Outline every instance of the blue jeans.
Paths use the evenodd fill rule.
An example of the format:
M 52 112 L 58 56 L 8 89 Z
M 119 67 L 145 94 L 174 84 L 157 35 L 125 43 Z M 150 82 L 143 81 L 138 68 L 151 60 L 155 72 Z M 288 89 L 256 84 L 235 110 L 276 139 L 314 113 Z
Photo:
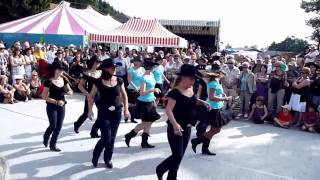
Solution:
M 45 132 L 44 137 L 45 140 L 48 140 L 50 137 L 51 135 L 50 147 L 56 147 L 57 140 L 61 129 L 63 124 L 63 122 L 65 115 L 65 106 L 61 106 L 63 107 L 54 104 L 48 103 L 47 106 L 47 114 L 49 121 L 49 126 Z
M 99 111 L 98 109 L 98 115 L 97 119 L 98 123 L 101 133 L 101 137 L 99 141 L 97 143 L 94 149 L 93 154 L 93 158 L 95 161 L 99 159 L 101 153 L 104 149 L 104 160 L 106 163 L 111 160 L 113 153 L 114 145 L 117 132 L 121 119 L 122 110 L 120 107 L 120 109 L 113 111 L 108 111 L 107 109 Z
M 320 96 L 313 96 L 312 99 L 313 104 L 319 106 L 320 104 Z
M 173 127 L 170 122 L 169 124 L 168 122 L 167 135 L 172 154 L 171 156 L 170 156 L 161 163 L 159 164 L 157 168 L 159 169 L 161 173 L 164 173 L 169 170 L 167 180 L 176 180 L 177 176 L 177 173 L 181 162 L 190 139 L 191 127 L 183 127 L 184 131 L 182 132 L 182 136 L 179 136 L 174 133 L 174 131 Z

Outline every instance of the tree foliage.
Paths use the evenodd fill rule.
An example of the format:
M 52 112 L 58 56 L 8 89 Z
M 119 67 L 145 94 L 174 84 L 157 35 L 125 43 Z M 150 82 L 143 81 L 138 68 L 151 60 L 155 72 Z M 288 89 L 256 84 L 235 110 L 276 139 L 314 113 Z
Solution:
M 303 0 L 301 4 L 301 8 L 304 9 L 306 13 L 315 13 L 316 15 L 316 16 L 312 18 L 307 21 L 307 25 L 308 25 L 314 28 L 315 29 L 311 36 L 312 39 L 318 42 L 318 48 L 319 50 L 320 42 L 320 0 L 311 0 L 309 1 Z
M 52 3 L 59 3 L 63 0 L 0 0 L 0 23 L 2 23 L 21 18 L 28 16 L 48 10 L 49 4 Z M 69 3 L 70 1 L 72 7 L 80 9 L 84 9 L 85 8 L 89 5 L 103 14 L 109 14 L 114 17 L 118 20 L 122 22 L 126 22 L 129 18 L 128 16 L 116 10 L 108 3 L 102 0 L 69 0 Z
M 308 46 L 308 42 L 304 40 L 293 37 L 287 37 L 286 39 L 279 43 L 274 42 L 269 46 L 268 50 L 279 51 L 296 52 L 298 53 L 304 51 L 304 49 Z

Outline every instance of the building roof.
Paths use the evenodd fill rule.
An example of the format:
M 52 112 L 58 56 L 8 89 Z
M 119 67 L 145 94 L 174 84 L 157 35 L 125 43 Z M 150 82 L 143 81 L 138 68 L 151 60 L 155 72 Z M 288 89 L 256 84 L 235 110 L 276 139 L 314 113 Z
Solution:
M 159 19 L 160 24 L 167 26 L 189 26 L 206 27 L 220 27 L 220 20 L 218 21 L 210 21 L 192 20 L 167 20 Z

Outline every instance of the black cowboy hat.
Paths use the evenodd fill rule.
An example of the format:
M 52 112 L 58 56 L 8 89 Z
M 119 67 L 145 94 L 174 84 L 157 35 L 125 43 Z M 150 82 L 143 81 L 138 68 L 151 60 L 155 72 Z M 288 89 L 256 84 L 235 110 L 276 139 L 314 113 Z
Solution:
M 56 51 L 58 52 L 55 53 L 56 57 L 58 54 L 63 54 L 63 51 L 60 49 Z
M 319 65 L 314 63 L 315 62 L 310 62 L 308 63 L 304 66 L 311 68 L 309 67 L 314 66 L 317 70 L 320 66 Z
M 155 61 L 155 60 L 151 58 L 147 58 L 145 59 L 144 60 L 144 66 L 147 67 L 152 67 L 160 64 L 156 62 Z
M 62 70 L 66 70 L 64 69 L 66 68 L 61 61 L 55 61 L 51 64 L 49 64 L 47 68 L 49 71 L 53 71 L 58 69 Z
M 225 74 L 226 74 L 222 69 L 220 65 L 216 63 L 215 63 L 211 65 L 211 70 L 205 74 L 209 75 L 207 76 L 219 76 L 222 74 L 220 73 Z
M 135 56 L 131 61 L 131 63 L 136 62 L 143 62 L 142 57 L 140 56 Z
M 177 75 L 182 76 L 186 76 L 196 78 L 201 78 L 197 72 L 197 70 L 194 65 L 187 64 L 183 64 L 180 69 L 180 72 L 176 73 Z
M 122 63 L 119 62 L 117 63 L 116 64 L 112 58 L 110 58 L 108 59 L 103 60 L 101 66 L 100 64 L 100 69 L 108 68 L 112 67 L 116 68 L 114 67 L 122 66 Z
M 100 56 L 94 55 L 90 58 L 90 59 L 86 61 L 86 63 L 89 69 L 90 68 L 94 65 L 95 62 L 97 62 L 101 63 L 102 62 L 100 58 L 98 57 Z
M 115 68 L 116 67 L 122 66 L 122 63 L 120 62 L 115 63 L 113 59 L 111 58 L 103 60 L 99 68 L 97 68 L 101 70 L 103 69 L 113 67 Z

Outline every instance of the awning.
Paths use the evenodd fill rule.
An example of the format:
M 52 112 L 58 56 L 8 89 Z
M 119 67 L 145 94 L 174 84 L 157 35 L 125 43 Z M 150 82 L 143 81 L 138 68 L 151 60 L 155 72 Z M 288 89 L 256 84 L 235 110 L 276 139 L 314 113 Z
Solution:
M 96 11 L 91 8 L 85 9 L 77 9 L 70 7 L 70 3 L 62 1 L 58 6 L 51 10 L 13 21 L 2 24 L 0 24 L 0 33 L 17 33 L 40 34 L 45 34 L 68 35 L 85 35 L 89 33 L 101 34 L 122 24 L 117 22 L 109 16 L 105 16 Z
M 172 33 L 165 28 L 156 20 L 129 19 L 129 21 L 119 27 L 112 30 L 107 33 L 102 35 L 96 34 L 90 34 L 90 42 L 98 42 L 118 44 L 133 45 L 151 46 L 160 47 L 182 47 L 186 48 L 188 43 L 185 39 L 178 36 Z

